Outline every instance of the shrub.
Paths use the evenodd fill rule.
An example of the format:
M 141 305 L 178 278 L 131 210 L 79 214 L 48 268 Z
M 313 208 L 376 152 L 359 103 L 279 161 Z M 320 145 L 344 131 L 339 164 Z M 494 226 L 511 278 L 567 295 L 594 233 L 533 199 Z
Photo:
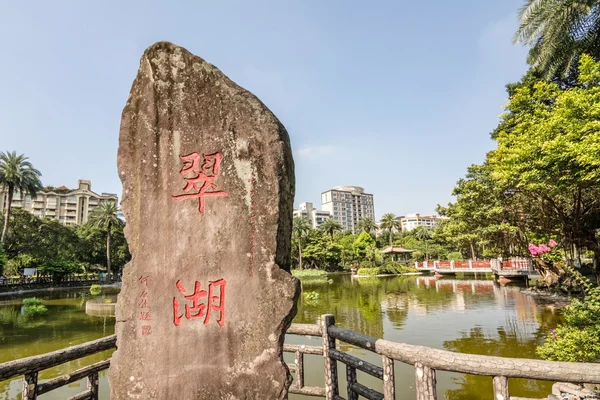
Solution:
M 34 298 L 28 298 L 23 300 L 24 310 L 24 314 L 29 317 L 39 316 L 44 314 L 48 311 L 46 307 L 40 299 Z
M 361 261 L 359 265 L 359 269 L 370 268 L 375 268 L 377 267 L 375 263 L 371 261 Z
M 90 293 L 92 296 L 96 296 L 100 294 L 101 294 L 101 286 L 97 284 L 93 284 L 90 288 Z
M 297 278 L 299 279 L 318 278 L 325 278 L 327 274 L 327 272 L 322 270 L 308 269 L 310 270 L 292 270 L 292 275 Z
M 382 274 L 400 274 L 413 272 L 417 272 L 417 270 L 413 267 L 394 262 L 386 262 L 380 269 Z
M 31 268 L 37 266 L 38 262 L 34 257 L 29 254 L 24 253 L 20 253 L 15 257 L 9 260 L 6 264 L 5 271 L 7 275 L 12 275 L 14 276 L 19 275 L 23 272 L 25 268 Z
M 6 265 L 8 261 L 8 259 L 4 251 L 2 244 L 0 244 L 0 275 L 3 275 L 4 268 Z
M 583 300 L 575 300 L 568 306 L 563 309 L 561 313 L 564 319 L 562 324 L 558 326 L 555 330 L 551 330 L 543 345 L 537 348 L 537 352 L 542 358 L 555 361 L 578 362 L 600 362 L 600 288 L 594 287 L 589 280 L 567 265 L 563 265 L 563 268 L 574 281 L 584 288 L 585 296 Z
M 450 252 L 447 257 L 448 261 L 463 261 L 464 259 L 461 253 L 459 252 Z
M 60 283 L 64 277 L 72 274 L 77 272 L 81 272 L 82 268 L 82 264 L 77 262 L 57 259 L 58 260 L 50 260 L 46 262 L 41 266 L 40 271 L 43 274 L 47 274 L 51 275 L 53 283 Z
M 357 275 L 366 276 L 373 276 L 381 274 L 381 269 L 377 267 L 366 268 L 362 268 L 362 267 L 358 269 L 357 274 Z

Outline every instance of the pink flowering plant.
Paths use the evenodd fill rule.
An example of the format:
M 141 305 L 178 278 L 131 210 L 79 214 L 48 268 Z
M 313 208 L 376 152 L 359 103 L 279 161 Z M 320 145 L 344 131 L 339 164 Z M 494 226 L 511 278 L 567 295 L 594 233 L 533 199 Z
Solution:
M 529 244 L 528 249 L 530 254 L 535 258 L 539 258 L 545 261 L 555 263 L 561 261 L 562 257 L 558 249 L 554 249 L 559 245 L 554 239 L 550 239 L 547 244 L 540 244 L 536 245 L 532 243 Z

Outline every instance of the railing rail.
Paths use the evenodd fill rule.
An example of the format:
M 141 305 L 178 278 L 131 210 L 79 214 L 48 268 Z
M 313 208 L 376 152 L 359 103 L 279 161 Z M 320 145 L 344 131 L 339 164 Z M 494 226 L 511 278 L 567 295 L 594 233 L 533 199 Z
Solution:
M 322 341 L 320 347 L 298 344 L 284 344 L 283 351 L 294 354 L 294 362 L 287 364 L 295 379 L 288 392 L 337 400 L 344 399 L 339 391 L 338 376 L 338 362 L 345 366 L 348 400 L 358 400 L 359 396 L 369 399 L 390 400 L 395 398 L 394 361 L 411 365 L 415 367 L 416 396 L 418 400 L 436 400 L 436 371 L 446 371 L 493 377 L 493 392 L 496 399 L 510 399 L 508 378 L 520 378 L 566 382 L 600 384 L 600 364 L 555 362 L 529 359 L 508 358 L 458 353 L 421 346 L 398 343 L 376 338 L 336 326 L 333 315 L 323 315 L 319 324 L 292 324 L 286 334 L 320 337 Z M 38 383 L 38 372 L 48 368 L 106 350 L 115 348 L 116 336 L 112 335 L 101 339 L 49 353 L 0 364 L 0 381 L 23 375 L 23 399 L 36 399 L 37 396 L 84 378 L 88 378 L 88 388 L 70 399 L 98 399 L 98 373 L 110 367 L 110 359 L 101 361 L 68 374 Z M 304 358 L 306 354 L 323 356 L 325 369 L 324 387 L 304 386 Z M 336 340 L 379 354 L 382 361 L 380 366 L 362 360 L 336 348 Z M 383 393 L 367 387 L 357 381 L 357 370 L 382 380 L 383 384 Z
M 103 351 L 115 348 L 116 336 L 112 335 L 93 341 L 48 353 L 12 361 L 0 364 L 0 381 L 7 380 L 19 376 L 24 375 L 22 395 L 23 400 L 36 399 L 40 395 L 83 378 L 88 378 L 88 389 L 71 399 L 98 399 L 98 372 L 108 368 L 111 360 L 105 360 L 92 365 L 42 383 L 38 383 L 38 375 L 40 371 L 71 361 Z

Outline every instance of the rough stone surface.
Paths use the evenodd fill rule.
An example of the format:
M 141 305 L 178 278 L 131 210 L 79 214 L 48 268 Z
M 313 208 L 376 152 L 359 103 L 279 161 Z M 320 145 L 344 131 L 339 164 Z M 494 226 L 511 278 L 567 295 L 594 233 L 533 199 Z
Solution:
M 299 290 L 298 282 L 288 272 L 294 188 L 294 168 L 288 134 L 280 122 L 255 96 L 234 83 L 215 67 L 182 48 L 167 42 L 158 42 L 146 50 L 122 116 L 117 165 L 123 185 L 122 208 L 127 221 L 126 233 L 133 260 L 125 267 L 117 311 L 117 348 L 109 372 L 111 399 L 284 399 L 292 377 L 282 360 L 283 333 L 291 323 Z

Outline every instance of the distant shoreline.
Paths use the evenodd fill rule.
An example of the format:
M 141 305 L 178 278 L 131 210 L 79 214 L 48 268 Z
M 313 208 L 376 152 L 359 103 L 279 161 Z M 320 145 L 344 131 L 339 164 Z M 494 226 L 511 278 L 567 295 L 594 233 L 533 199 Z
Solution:
M 376 277 L 380 277 L 399 276 L 414 276 L 423 275 L 423 272 L 408 272 L 410 273 L 392 274 L 388 274 L 368 275 L 352 275 L 352 277 L 361 278 Z
M 11 296 L 32 293 L 56 292 L 72 290 L 83 289 L 89 289 L 93 284 L 87 284 L 89 285 L 71 286 L 62 286 L 42 288 L 32 289 L 19 290 L 4 292 L 0 292 L 0 297 L 7 296 Z M 101 287 L 113 287 L 117 288 L 122 286 L 120 282 L 115 283 L 105 284 L 100 284 Z

